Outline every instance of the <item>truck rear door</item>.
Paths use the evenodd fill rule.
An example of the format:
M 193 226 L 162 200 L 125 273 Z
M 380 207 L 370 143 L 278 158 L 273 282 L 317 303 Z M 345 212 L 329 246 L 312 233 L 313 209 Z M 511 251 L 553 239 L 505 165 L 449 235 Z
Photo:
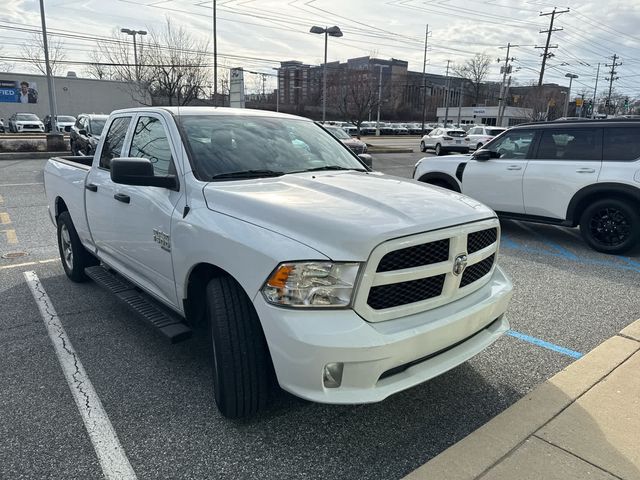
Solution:
M 179 308 L 175 286 L 171 250 L 171 220 L 182 195 L 179 188 L 175 190 L 157 187 L 116 184 L 111 181 L 107 161 L 103 167 L 107 175 L 104 181 L 107 195 L 103 197 L 104 205 L 98 208 L 104 209 L 106 219 L 97 234 L 105 237 L 100 243 L 110 256 L 114 267 L 160 299 Z M 103 147 L 104 158 L 129 157 L 147 158 L 153 163 L 155 176 L 179 173 L 176 168 L 176 150 L 170 141 L 165 120 L 162 116 L 154 113 L 143 113 L 129 119 L 129 133 L 125 135 L 122 148 L 113 152 L 106 151 L 110 128 Z

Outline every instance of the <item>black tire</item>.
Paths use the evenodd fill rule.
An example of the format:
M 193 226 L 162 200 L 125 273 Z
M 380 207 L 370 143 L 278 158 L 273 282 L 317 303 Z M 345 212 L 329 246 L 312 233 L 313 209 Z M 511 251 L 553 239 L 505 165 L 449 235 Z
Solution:
M 75 143 L 74 142 L 70 140 L 70 149 L 72 156 L 76 156 L 78 155 L 77 151 L 75 147 Z
M 213 373 L 215 402 L 222 415 L 228 418 L 244 418 L 252 416 L 266 407 L 273 382 L 273 370 L 267 344 L 256 312 L 249 298 L 239 284 L 232 277 L 221 277 L 210 280 L 206 290 L 208 313 L 213 349 Z
M 640 216 L 637 208 L 622 200 L 614 199 L 604 199 L 595 202 L 588 206 L 581 215 L 580 224 L 580 230 L 584 240 L 593 249 L 600 252 L 612 254 L 618 254 L 623 253 L 637 246 L 640 241 Z
M 468 154 L 469 153 L 469 149 L 464 149 L 462 153 L 464 154 Z
M 478 143 L 476 147 L 476 150 L 480 150 L 481 149 L 483 145 L 482 143 Z
M 441 156 L 443 153 L 442 149 L 440 144 L 436 144 L 435 147 L 435 153 L 437 156 Z
M 449 184 L 446 181 L 442 180 L 430 180 L 426 183 L 449 190 L 453 190 Z
M 423 140 L 422 142 L 421 140 L 420 144 L 420 148 L 421 152 L 426 152 L 427 150 L 426 146 Z
M 65 211 L 58 216 L 57 223 L 57 235 L 59 251 L 61 262 L 67 276 L 74 282 L 83 282 L 89 280 L 84 271 L 85 268 L 96 265 L 100 262 L 89 252 L 84 247 L 81 243 L 70 216 L 69 212 Z

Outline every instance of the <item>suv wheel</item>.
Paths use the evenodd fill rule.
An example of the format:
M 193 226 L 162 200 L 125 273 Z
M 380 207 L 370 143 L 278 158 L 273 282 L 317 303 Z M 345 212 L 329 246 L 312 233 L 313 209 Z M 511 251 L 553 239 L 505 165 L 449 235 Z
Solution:
M 420 144 L 420 148 L 421 152 L 426 152 L 427 149 L 424 141 L 421 141 Z
M 580 225 L 580 231 L 587 244 L 597 251 L 605 253 L 616 254 L 622 253 L 636 246 L 640 239 L 640 216 L 635 208 L 623 201 L 614 199 L 603 199 L 595 202 L 587 207 L 581 216 Z
M 440 144 L 436 144 L 435 149 L 435 154 L 438 156 L 442 155 L 442 149 Z
M 481 149 L 483 145 L 482 143 L 478 143 L 476 147 L 476 150 L 480 150 Z

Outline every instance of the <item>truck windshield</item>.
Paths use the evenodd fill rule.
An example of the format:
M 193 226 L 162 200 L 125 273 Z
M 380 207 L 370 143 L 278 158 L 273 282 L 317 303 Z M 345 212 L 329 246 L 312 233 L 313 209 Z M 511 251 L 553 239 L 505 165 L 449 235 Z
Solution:
M 221 179 L 247 178 L 316 170 L 366 170 L 354 155 L 332 136 L 310 121 L 276 117 L 204 115 L 182 115 L 179 120 L 192 154 L 193 167 L 197 177 L 204 180 Z

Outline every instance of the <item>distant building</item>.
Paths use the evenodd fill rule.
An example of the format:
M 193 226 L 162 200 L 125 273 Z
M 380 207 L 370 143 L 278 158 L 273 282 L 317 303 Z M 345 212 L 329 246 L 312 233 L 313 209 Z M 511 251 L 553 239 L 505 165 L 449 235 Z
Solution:
M 151 105 L 151 100 L 148 95 L 137 91 L 132 95 L 131 85 L 125 82 L 80 78 L 74 74 L 64 77 L 53 77 L 53 83 L 56 94 L 57 114 L 76 116 L 81 113 L 109 113 L 114 110 L 124 108 L 141 106 L 145 104 Z M 41 75 L 0 72 L 0 117 L 7 118 L 14 113 L 21 112 L 33 113 L 42 118 L 50 113 L 49 100 L 49 94 L 46 76 Z M 20 95 L 23 88 L 27 90 L 26 95 Z

